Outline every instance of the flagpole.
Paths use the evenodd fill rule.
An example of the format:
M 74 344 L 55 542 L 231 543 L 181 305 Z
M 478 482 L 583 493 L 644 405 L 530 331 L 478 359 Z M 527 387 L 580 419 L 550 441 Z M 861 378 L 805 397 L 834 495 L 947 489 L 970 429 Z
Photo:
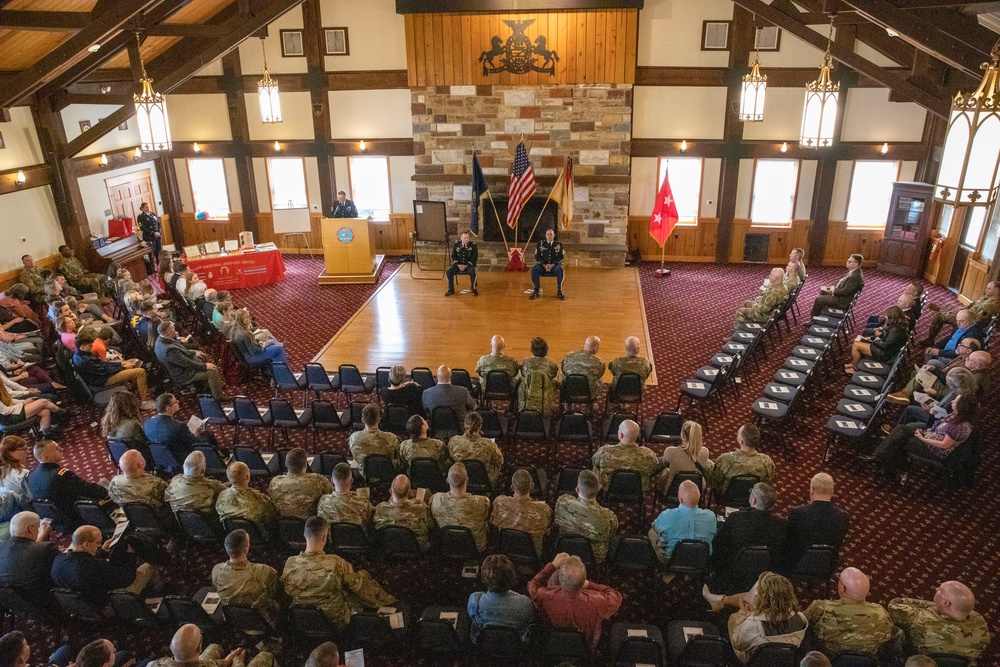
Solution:
M 664 269 L 665 257 L 665 241 L 661 246 L 661 264 L 660 268 L 655 271 L 658 277 L 670 276 L 670 270 L 665 268 Z
M 489 199 L 494 212 L 497 223 L 500 229 L 503 241 L 505 245 L 505 250 L 509 255 L 509 246 L 503 229 L 504 223 L 499 219 L 499 215 L 495 206 L 495 203 L 492 198 L 491 192 L 487 189 L 486 193 Z
M 518 216 L 515 221 L 514 236 L 514 245 L 516 250 L 518 244 L 517 239 L 519 232 L 519 223 L 520 215 L 523 210 L 523 206 L 520 212 L 518 212 Z M 524 134 L 523 130 L 520 134 L 520 143 L 523 144 L 524 142 Z M 526 155 L 529 155 L 529 166 L 530 164 L 530 156 L 527 147 L 525 147 Z M 508 193 L 508 207 L 509 203 L 510 193 Z M 516 155 L 516 147 L 515 149 L 515 157 Z M 523 257 L 523 250 L 522 255 Z
M 536 230 L 541 218 L 548 203 L 551 199 L 551 191 L 541 210 L 534 226 L 529 234 L 522 254 L 526 253 L 528 246 L 529 246 L 535 230 Z

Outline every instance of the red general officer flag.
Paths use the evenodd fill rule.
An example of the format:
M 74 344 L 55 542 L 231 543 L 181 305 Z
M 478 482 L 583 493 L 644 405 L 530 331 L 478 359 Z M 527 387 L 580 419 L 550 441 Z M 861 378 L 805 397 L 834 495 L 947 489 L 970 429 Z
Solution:
M 669 182 L 668 174 L 666 172 L 661 187 L 651 215 L 649 233 L 657 242 L 661 249 L 678 220 L 678 213 Z

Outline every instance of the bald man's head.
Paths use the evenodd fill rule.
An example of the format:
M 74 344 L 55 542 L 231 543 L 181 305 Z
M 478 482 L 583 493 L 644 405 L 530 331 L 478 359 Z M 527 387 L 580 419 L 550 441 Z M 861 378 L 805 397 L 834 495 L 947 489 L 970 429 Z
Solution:
M 494 335 L 491 339 L 491 350 L 493 354 L 501 354 L 505 347 L 505 341 L 503 337 L 499 335 Z
M 451 368 L 445 365 L 442 365 L 438 367 L 436 375 L 438 383 L 451 383 L 452 379 L 452 372 Z
M 640 350 L 640 342 L 638 337 L 630 336 L 625 339 L 624 343 L 625 351 L 628 356 L 636 356 Z
M 94 526 L 88 525 L 84 525 L 77 528 L 72 535 L 72 540 L 73 550 L 91 553 L 93 555 L 102 544 L 102 538 L 101 531 Z
M 813 476 L 810 483 L 810 496 L 811 500 L 831 501 L 834 492 L 834 480 L 830 475 L 824 472 L 820 472 Z
M 697 507 L 700 500 L 700 490 L 697 484 L 690 480 L 685 480 L 680 485 L 678 489 L 678 498 L 681 504 L 689 508 Z
M 769 278 L 771 285 L 775 285 L 783 283 L 785 273 L 783 268 L 777 267 L 771 270 Z
M 972 591 L 965 585 L 957 581 L 948 581 L 941 584 L 935 593 L 934 600 L 936 608 L 939 612 L 963 621 L 975 608 L 975 597 Z
M 319 645 L 313 650 L 304 666 L 307 667 L 338 667 L 340 664 L 340 657 L 337 645 L 332 642 L 328 641 Z
M 595 336 L 589 336 L 585 342 L 584 349 L 588 352 L 592 354 L 596 354 L 600 347 L 601 342 L 599 337 Z
M 234 487 L 245 488 L 249 485 L 250 477 L 250 472 L 249 467 L 245 463 L 237 461 L 230 464 L 227 469 L 227 477 L 229 481 Z
M 132 449 L 128 449 L 120 458 L 119 465 L 124 474 L 128 476 L 134 476 L 139 475 L 145 470 L 145 460 L 139 451 Z
M 391 485 L 391 492 L 393 500 L 397 502 L 407 499 L 410 493 L 411 485 L 409 478 L 405 475 L 401 474 L 395 477 Z
M 635 421 L 628 419 L 621 421 L 618 431 L 618 438 L 620 443 L 627 444 L 635 444 L 640 434 L 640 427 Z
M 865 601 L 870 590 L 870 578 L 857 568 L 853 567 L 848 567 L 843 570 L 839 580 L 838 591 L 841 598 L 858 601 Z
M 201 630 L 195 624 L 184 624 L 175 633 L 170 644 L 170 648 L 173 659 L 177 662 L 192 662 L 198 659 L 201 652 L 202 636 Z

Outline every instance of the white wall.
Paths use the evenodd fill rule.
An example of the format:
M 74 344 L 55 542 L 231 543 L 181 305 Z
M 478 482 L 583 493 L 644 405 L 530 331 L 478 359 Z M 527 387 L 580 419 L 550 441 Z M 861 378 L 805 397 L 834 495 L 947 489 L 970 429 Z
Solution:
M 181 202 L 182 211 L 191 212 L 195 210 L 192 191 L 186 159 L 174 158 L 174 168 L 177 178 L 177 184 L 179 195 Z M 232 197 L 230 192 L 230 199 Z
M 390 188 L 392 199 L 391 205 L 393 213 L 412 213 L 413 209 L 412 202 L 415 198 L 415 183 L 412 179 L 415 172 L 415 158 L 411 156 L 391 156 L 389 160 Z
M 338 139 L 411 138 L 412 132 L 411 94 L 408 89 L 391 90 L 328 91 L 328 99 L 331 115 L 331 136 Z
M 242 204 L 240 196 L 238 174 L 236 166 L 236 162 L 234 158 L 224 158 L 224 168 L 226 179 L 229 203 L 231 212 L 238 213 L 242 213 Z
M 15 107 L 10 109 L 11 122 L 0 124 L 0 129 L 6 149 L 0 150 L 0 170 L 5 170 L 44 163 L 44 159 L 35 130 L 33 119 L 29 107 Z
M 249 134 L 250 140 L 310 140 L 314 138 L 314 128 L 310 92 L 281 92 L 282 123 L 264 124 L 261 119 L 257 93 L 245 93 Z
M 20 257 L 25 254 L 31 254 L 37 259 L 57 254 L 57 248 L 65 242 L 55 206 L 52 191 L 48 185 L 14 192 L 0 196 L 0 209 L 3 213 L 0 217 L 0 238 L 5 239 L 0 245 L 0 271 L 6 271 L 21 267 Z
M 750 210 L 752 199 L 752 185 L 753 173 L 755 161 L 752 159 L 741 159 L 739 165 L 735 213 L 734 217 L 740 219 L 748 219 L 750 216 Z
M 321 191 L 322 187 L 319 178 L 317 157 L 307 157 L 304 161 L 304 166 L 308 201 L 310 212 L 322 212 L 322 195 Z
M 109 217 L 106 211 L 110 210 L 111 206 L 105 181 L 110 178 L 148 169 L 150 173 L 153 191 L 158 210 L 163 210 L 158 180 L 154 162 L 150 161 L 122 168 L 83 177 L 78 179 L 87 219 L 92 233 L 106 235 L 108 231 L 107 221 Z
M 258 209 L 262 212 L 271 212 L 270 193 L 269 183 L 267 175 L 266 158 L 252 158 L 253 169 L 258 202 Z
M 228 141 L 232 139 L 227 101 L 225 94 L 179 94 L 168 96 L 168 110 L 172 142 L 200 141 Z
M 921 141 L 927 111 L 913 102 L 889 102 L 889 90 L 885 88 L 855 88 L 848 91 L 842 134 L 843 141 L 914 142 Z
M 82 134 L 79 122 L 85 120 L 89 120 L 92 126 L 96 126 L 100 119 L 109 116 L 120 108 L 118 105 L 88 105 L 72 104 L 61 111 L 61 115 L 67 139 L 70 142 Z M 134 147 L 140 143 L 139 133 L 134 117 L 126 120 L 127 126 L 126 130 L 115 129 L 100 138 L 82 151 L 83 155 L 111 152 L 125 148 Z
M 301 6 L 296 6 L 278 18 L 267 26 L 268 36 L 264 41 L 268 68 L 271 73 L 307 73 L 307 57 L 281 57 L 280 30 L 285 29 L 303 29 L 303 22 Z M 263 69 L 263 59 L 260 38 L 252 37 L 242 42 L 238 48 L 239 52 L 242 72 L 246 74 L 252 74 L 261 73 Z
M 638 52 L 638 66 L 673 66 L 724 67 L 728 65 L 729 51 L 701 51 L 702 24 L 704 20 L 732 20 L 733 6 L 731 0 L 647 0 L 639 13 Z
M 779 88 L 768 86 L 765 95 L 764 120 L 760 122 L 748 123 L 743 123 L 743 138 L 749 140 L 765 140 L 797 142 L 801 132 L 802 112 L 804 96 L 804 88 Z
M 321 0 L 321 19 L 324 27 L 348 27 L 348 56 L 325 56 L 325 67 L 326 71 L 348 71 L 406 69 L 405 32 L 405 16 L 396 13 L 394 0 Z
M 633 138 L 644 138 L 709 139 L 723 139 L 727 89 L 720 87 L 635 87 L 634 92 L 633 123 Z
M 837 163 L 829 217 L 830 220 L 840 221 L 846 219 L 847 206 L 850 190 L 850 182 L 853 169 L 852 161 L 848 160 L 842 160 Z

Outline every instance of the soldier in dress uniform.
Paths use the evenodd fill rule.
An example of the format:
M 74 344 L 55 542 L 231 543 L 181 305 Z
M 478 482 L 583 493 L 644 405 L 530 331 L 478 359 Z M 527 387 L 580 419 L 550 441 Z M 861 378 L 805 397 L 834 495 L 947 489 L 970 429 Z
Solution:
M 489 522 L 498 529 L 513 529 L 523 531 L 531 535 L 537 554 L 541 555 L 544 540 L 552 521 L 552 509 L 543 501 L 532 500 L 533 479 L 526 469 L 518 469 L 512 476 L 512 483 L 513 496 L 499 496 L 494 499 Z
M 652 372 L 652 364 L 647 358 L 639 356 L 641 350 L 639 337 L 631 336 L 625 339 L 624 344 L 626 355 L 613 359 L 608 366 L 615 379 L 625 373 L 634 373 L 638 375 L 644 384 Z
M 717 494 L 724 494 L 731 479 L 737 475 L 748 474 L 756 475 L 763 483 L 769 483 L 774 474 L 774 465 L 772 460 L 768 455 L 757 452 L 756 447 L 760 440 L 760 431 L 753 423 L 746 423 L 738 430 L 737 437 L 738 449 L 732 452 L 727 452 L 720 455 L 711 471 L 711 485 Z
M 75 502 L 79 500 L 94 500 L 109 511 L 113 507 L 106 491 L 102 486 L 84 480 L 71 470 L 61 466 L 62 449 L 54 440 L 39 440 L 34 444 L 33 453 L 39 464 L 28 473 L 27 482 L 31 498 L 51 500 L 68 519 L 72 525 L 79 525 L 81 521 L 74 507 Z M 73 527 L 56 521 L 53 527 L 63 530 Z
M 104 284 L 104 277 L 100 274 L 88 272 L 76 256 L 74 250 L 68 246 L 62 245 L 58 249 L 62 258 L 59 263 L 58 270 L 66 279 L 69 284 L 84 293 L 93 292 L 103 299 L 105 295 Z
M 399 474 L 393 481 L 390 490 L 390 500 L 380 503 L 375 509 L 374 523 L 376 530 L 391 525 L 396 525 L 411 529 L 421 549 L 426 551 L 430 546 L 430 533 L 435 523 L 429 506 L 417 498 L 410 498 L 411 485 L 408 477 Z
M 270 482 L 268 492 L 275 507 L 280 515 L 297 517 L 303 520 L 316 513 L 317 504 L 322 496 L 333 491 L 333 486 L 328 478 L 319 474 L 308 472 L 308 460 L 305 450 L 301 448 L 294 448 L 287 453 L 285 464 L 287 473 L 273 478 Z
M 605 444 L 594 454 L 592 461 L 595 473 L 599 475 L 601 486 L 607 488 L 610 484 L 611 478 L 616 470 L 632 470 L 640 473 L 643 491 L 650 489 L 651 478 L 659 469 L 659 460 L 655 453 L 647 447 L 638 445 L 637 440 L 640 434 L 640 426 L 634 421 L 626 419 L 621 422 L 618 431 L 619 444 Z
M 358 218 L 358 212 L 354 202 L 346 198 L 346 191 L 338 191 L 337 196 L 337 202 L 334 207 L 332 213 L 332 218 Z
M 374 404 L 367 404 L 362 411 L 362 422 L 365 426 L 364 430 L 352 433 L 348 440 L 348 444 L 353 457 L 357 463 L 360 474 L 365 476 L 365 458 L 371 454 L 379 454 L 389 457 L 395 467 L 399 465 L 399 440 L 397 436 L 391 433 L 381 431 L 378 426 L 381 415 L 378 406 Z
M 169 503 L 171 510 L 175 513 L 179 511 L 214 512 L 216 501 L 219 495 L 226 487 L 219 481 L 205 476 L 206 462 L 204 454 L 199 451 L 194 451 L 186 457 L 183 463 L 183 474 L 174 476 L 169 483 L 164 495 L 165 500 Z
M 401 461 L 408 475 L 410 465 L 416 458 L 430 458 L 436 461 L 442 474 L 446 472 L 449 466 L 448 457 L 448 451 L 443 440 L 428 438 L 429 424 L 421 415 L 411 415 L 406 423 L 406 428 L 410 438 L 400 443 L 400 453 Z
M 247 605 L 258 611 L 273 627 L 277 626 L 281 605 L 282 590 L 276 570 L 269 565 L 249 562 L 250 536 L 245 530 L 237 529 L 226 535 L 224 545 L 230 560 L 215 565 L 211 574 L 212 585 L 217 590 L 222 605 L 234 604 Z
M 339 463 L 335 466 L 332 476 L 334 490 L 330 493 L 325 495 L 320 498 L 317 510 L 317 514 L 331 523 L 343 522 L 362 526 L 367 533 L 371 525 L 374 509 L 367 495 L 362 495 L 352 490 L 353 477 L 351 467 L 345 463 Z
M 769 276 L 769 283 L 755 299 L 746 301 L 736 312 L 734 326 L 734 331 L 738 330 L 746 322 L 764 323 L 769 319 L 773 311 L 781 306 L 788 297 L 788 291 L 783 284 L 785 273 L 784 269 L 774 267 Z
M 18 281 L 27 287 L 34 303 L 44 301 L 45 293 L 44 286 L 46 282 L 39 268 L 35 266 L 33 258 L 29 253 L 21 257 L 23 267 L 18 275 Z
M 590 541 L 595 559 L 599 563 L 604 561 L 608 553 L 611 540 L 618 528 L 618 519 L 614 512 L 599 505 L 596 498 L 601 486 L 598 476 L 593 471 L 585 470 L 579 474 L 576 490 L 579 496 L 563 495 L 558 498 L 555 507 L 555 525 L 559 527 L 559 535 L 581 535 Z
M 352 608 L 378 608 L 393 604 L 397 599 L 387 592 L 365 571 L 355 571 L 351 564 L 336 555 L 328 554 L 324 551 L 329 533 L 329 523 L 324 519 L 317 516 L 308 518 L 305 528 L 306 548 L 301 554 L 287 558 L 281 578 L 285 591 L 294 604 L 316 606 L 323 612 L 337 630 L 344 630 L 349 623 Z
M 452 264 L 447 270 L 448 290 L 444 296 L 450 296 L 454 294 L 454 279 L 456 275 L 461 274 L 470 276 L 473 295 L 478 296 L 476 268 L 478 260 L 478 247 L 470 238 L 470 234 L 467 230 L 460 235 L 460 240 L 454 244 L 451 255 Z
M 567 353 L 562 361 L 561 368 L 563 377 L 573 374 L 583 375 L 588 379 L 591 397 L 596 403 L 601 395 L 606 364 L 600 357 L 596 356 L 601 342 L 598 336 L 591 336 L 586 339 L 583 349 Z
M 499 335 L 494 335 L 491 340 L 491 353 L 480 357 L 476 366 L 476 371 L 481 383 L 485 383 L 488 373 L 492 371 L 503 371 L 507 373 L 512 383 L 516 381 L 521 367 L 514 358 L 503 353 L 505 346 L 505 339 Z
M 550 228 L 545 231 L 545 238 L 539 241 L 536 248 L 535 256 L 536 264 L 532 267 L 531 274 L 533 289 L 530 300 L 538 299 L 539 293 L 541 276 L 554 276 L 557 280 L 557 295 L 560 300 L 566 299 L 563 292 L 564 270 L 562 264 L 564 253 L 562 245 L 555 240 L 555 231 Z
M 495 489 L 504 459 L 503 454 L 498 445 L 492 440 L 482 436 L 482 417 L 478 412 L 472 411 L 466 414 L 464 422 L 465 433 L 451 437 L 448 444 L 448 451 L 452 461 L 457 462 L 468 459 L 477 460 L 483 463 L 491 486 Z
M 948 581 L 941 584 L 936 590 L 933 601 L 928 601 L 911 598 L 896 598 L 889 602 L 888 609 L 890 618 L 895 625 L 903 630 L 911 652 L 928 654 L 943 653 L 960 655 L 974 661 L 990 642 L 990 632 L 982 615 L 974 610 L 975 596 L 967 586 L 957 581 Z
M 818 641 L 823 653 L 832 658 L 840 653 L 849 651 L 875 654 L 883 644 L 892 640 L 893 625 L 886 610 L 881 605 L 866 601 L 870 588 L 870 580 L 861 570 L 849 566 L 842 571 L 838 585 L 839 600 L 814 600 L 805 611 L 810 629 Z
M 468 474 L 463 463 L 454 463 L 449 470 L 447 480 L 450 488 L 449 492 L 438 492 L 432 496 L 430 506 L 435 523 L 439 526 L 459 526 L 471 529 L 477 548 L 481 552 L 485 549 L 487 538 L 487 520 L 490 510 L 490 501 L 488 497 L 467 493 Z
M 150 205 L 146 202 L 141 202 L 140 207 L 140 212 L 136 219 L 139 229 L 141 239 L 149 245 L 151 249 L 151 255 L 147 261 L 147 266 L 150 274 L 154 273 L 156 268 L 155 258 L 158 258 L 162 249 L 162 225 L 160 220 L 156 213 L 151 211 Z
M 223 490 L 216 499 L 216 509 L 221 522 L 231 517 L 243 518 L 253 522 L 269 541 L 277 535 L 277 512 L 270 498 L 263 493 L 249 487 L 250 477 L 249 467 L 244 462 L 233 462 L 227 468 L 227 477 L 231 486 Z
M 158 477 L 145 472 L 146 463 L 141 453 L 133 449 L 129 449 L 120 457 L 119 464 L 122 474 L 117 475 L 111 479 L 108 489 L 108 494 L 116 504 L 121 505 L 132 502 L 145 504 L 158 511 L 165 509 L 164 494 L 168 484 Z

